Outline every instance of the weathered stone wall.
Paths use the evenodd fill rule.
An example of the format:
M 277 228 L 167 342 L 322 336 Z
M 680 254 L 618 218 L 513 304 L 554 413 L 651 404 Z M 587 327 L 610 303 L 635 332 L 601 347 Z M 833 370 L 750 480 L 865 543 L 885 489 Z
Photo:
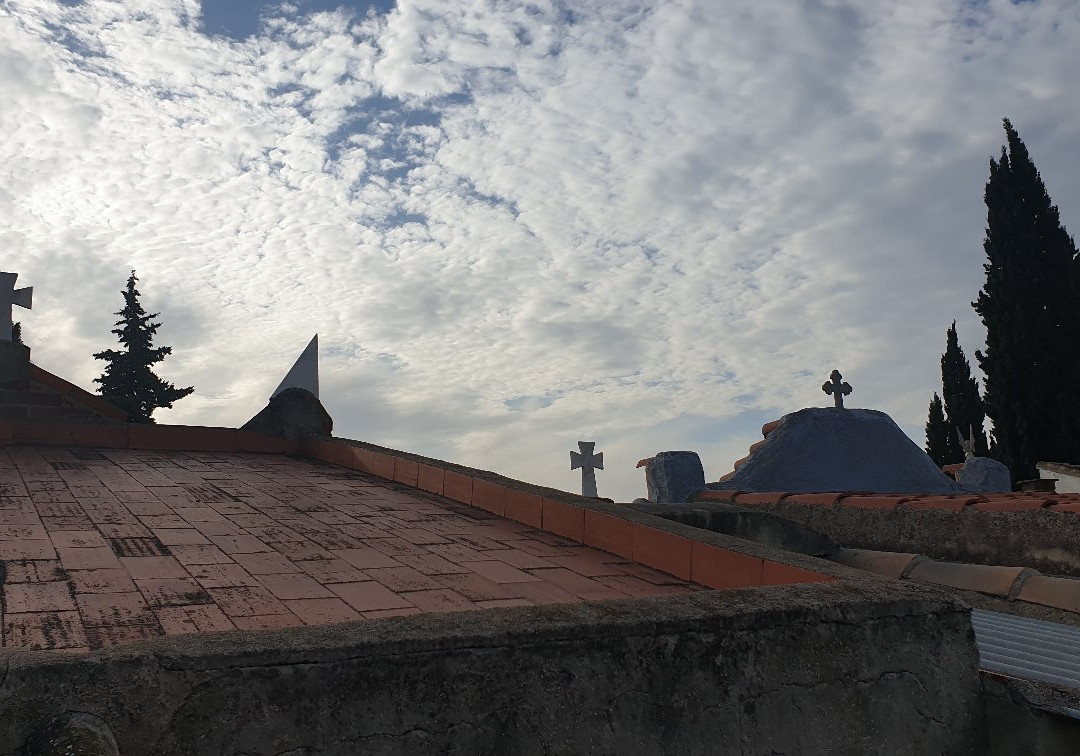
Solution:
M 855 577 L 831 583 L 701 593 L 669 598 L 434 615 L 255 634 L 238 633 L 170 639 L 77 657 L 5 650 L 0 657 L 0 754 L 16 754 L 36 728 L 61 711 L 86 711 L 110 724 L 123 754 L 263 754 L 728 753 L 737 754 L 809 753 L 984 754 L 982 707 L 973 636 L 966 610 L 943 593 Z
M 805 525 L 829 537 L 844 547 L 916 553 L 943 560 L 987 564 L 1031 567 L 1047 574 L 1080 575 L 1080 530 L 1076 514 L 1047 511 L 1011 512 L 980 512 L 969 508 L 962 511 L 906 510 L 901 507 L 893 511 L 781 503 L 774 505 L 755 504 L 754 510 L 769 512 Z

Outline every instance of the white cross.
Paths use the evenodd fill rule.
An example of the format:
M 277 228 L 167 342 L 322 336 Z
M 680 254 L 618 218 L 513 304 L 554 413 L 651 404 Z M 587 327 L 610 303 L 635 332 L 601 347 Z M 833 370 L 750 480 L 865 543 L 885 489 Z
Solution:
M 834 399 L 834 406 L 837 408 L 844 408 L 843 400 L 843 396 L 852 393 L 852 387 L 846 382 L 841 382 L 842 376 L 835 368 L 830 375 L 830 380 L 822 385 L 822 390 L 827 394 L 833 395 Z
M 12 324 L 11 307 L 17 305 L 28 309 L 32 308 L 32 286 L 16 290 L 14 287 L 19 274 L 13 273 L 0 272 L 0 340 L 12 341 Z
M 595 442 L 578 441 L 580 453 L 571 451 L 571 470 L 582 468 L 582 495 L 594 498 L 598 496 L 594 468 L 603 470 L 603 453 L 594 454 Z

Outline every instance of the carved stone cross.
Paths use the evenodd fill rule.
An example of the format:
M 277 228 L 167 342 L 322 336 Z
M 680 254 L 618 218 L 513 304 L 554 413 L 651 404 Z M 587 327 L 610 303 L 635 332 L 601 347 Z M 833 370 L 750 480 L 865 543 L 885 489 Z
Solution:
M 12 341 L 12 324 L 11 307 L 17 305 L 28 309 L 32 308 L 32 286 L 16 290 L 14 287 L 19 274 L 13 273 L 0 272 L 0 340 L 7 341 Z
M 603 470 L 603 452 L 594 454 L 595 442 L 578 441 L 578 445 L 581 453 L 570 451 L 571 463 L 571 470 L 582 468 L 582 495 L 588 497 L 598 497 L 594 468 Z
M 833 395 L 834 401 L 835 408 L 844 408 L 843 397 L 851 393 L 853 389 L 847 382 L 842 382 L 842 376 L 835 368 L 830 375 L 830 381 L 825 382 L 822 386 L 822 390 L 827 394 Z

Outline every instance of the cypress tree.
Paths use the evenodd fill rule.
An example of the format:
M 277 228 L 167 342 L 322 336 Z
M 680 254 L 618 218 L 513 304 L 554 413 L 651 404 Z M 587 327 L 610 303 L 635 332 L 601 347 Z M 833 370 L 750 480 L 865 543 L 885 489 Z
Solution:
M 112 333 L 117 335 L 125 350 L 107 350 L 94 354 L 95 359 L 105 360 L 107 364 L 101 377 L 93 380 L 100 385 L 101 395 L 129 413 L 128 421 L 135 423 L 153 423 L 152 413 L 158 408 L 170 408 L 175 401 L 193 393 L 193 387 L 179 388 L 159 378 L 153 371 L 151 366 L 161 361 L 173 351 L 171 347 L 152 347 L 153 338 L 161 324 L 152 321 L 159 313 L 147 314 L 139 301 L 140 294 L 135 287 L 138 280 L 133 270 L 123 294 L 125 304 L 122 310 L 117 312 L 121 317 Z
M 1073 426 L 1073 419 L 1080 415 L 1080 371 L 1075 349 L 1080 340 L 1080 292 L 1076 246 L 1066 231 L 1022 140 L 1008 119 L 1003 120 L 1008 142 L 997 161 L 992 160 L 985 195 L 988 219 L 984 244 L 986 281 L 973 306 L 987 328 L 987 349 L 975 355 L 986 377 L 984 402 L 987 414 L 994 422 L 993 438 L 997 457 L 1010 468 L 1014 480 L 1037 477 L 1037 461 L 1080 462 L 1080 436 Z
M 988 448 L 984 427 L 985 414 L 977 383 L 971 375 L 970 365 L 958 341 L 955 320 L 947 331 L 947 341 L 945 353 L 941 356 L 942 396 L 947 421 L 950 428 L 950 438 L 954 439 L 957 428 L 967 440 L 970 432 L 974 437 L 974 449 L 976 456 L 987 456 Z M 963 452 L 957 440 L 957 448 L 960 452 L 960 457 L 957 461 L 963 461 Z
M 926 425 L 926 452 L 939 467 L 949 464 L 963 461 L 964 456 L 954 432 L 949 426 L 945 418 L 942 401 L 935 392 L 929 406 L 928 421 Z
M 12 327 L 11 336 L 11 342 L 15 344 L 23 345 L 21 322 L 15 322 Z

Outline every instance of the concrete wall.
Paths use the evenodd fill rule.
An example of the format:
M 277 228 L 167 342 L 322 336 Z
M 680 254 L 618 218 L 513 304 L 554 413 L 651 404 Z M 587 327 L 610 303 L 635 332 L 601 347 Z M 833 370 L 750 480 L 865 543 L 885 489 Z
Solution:
M 976 652 L 966 610 L 942 593 L 857 576 L 830 583 L 698 593 L 679 597 L 422 616 L 284 631 L 175 638 L 77 657 L 31 652 L 0 651 L 0 754 L 16 754 L 34 729 L 59 711 L 83 711 L 109 722 L 124 754 L 222 754 L 627 753 L 810 753 L 985 754 Z
M 917 553 L 943 560 L 987 564 L 1031 567 L 1047 574 L 1080 575 L 1080 534 L 1075 513 L 1056 513 L 1051 511 L 1003 512 L 912 510 L 899 509 L 890 511 L 828 506 L 780 503 L 773 505 L 755 505 L 753 509 L 769 512 L 808 526 L 848 548 Z
M 1040 468 L 1038 469 L 1040 478 L 1045 479 L 1055 479 L 1057 482 L 1055 486 L 1055 491 L 1059 493 L 1080 493 L 1080 473 L 1074 474 L 1060 469 L 1056 470 L 1051 470 Z

